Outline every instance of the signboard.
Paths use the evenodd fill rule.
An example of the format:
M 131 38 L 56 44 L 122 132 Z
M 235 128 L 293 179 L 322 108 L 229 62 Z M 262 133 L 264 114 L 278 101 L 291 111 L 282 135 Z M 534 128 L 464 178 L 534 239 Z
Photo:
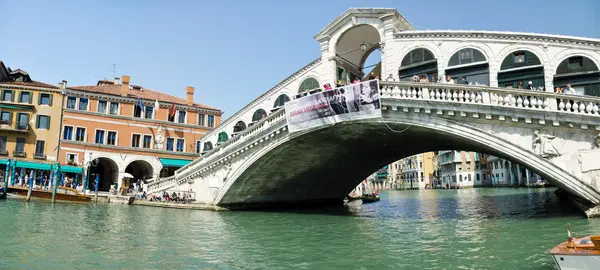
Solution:
M 381 117 L 381 113 L 379 93 L 379 86 L 377 80 L 371 80 L 317 93 L 290 101 L 285 104 L 286 117 L 290 134 L 296 132 L 325 125 L 329 125 L 344 121 L 374 118 Z

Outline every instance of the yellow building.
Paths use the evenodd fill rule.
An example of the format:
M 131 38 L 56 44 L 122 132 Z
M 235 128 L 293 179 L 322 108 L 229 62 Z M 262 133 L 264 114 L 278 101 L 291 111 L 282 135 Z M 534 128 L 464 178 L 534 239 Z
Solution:
M 397 161 L 391 164 L 392 169 L 389 173 L 392 180 L 396 185 L 396 189 L 417 189 L 432 188 L 434 181 L 434 152 L 427 152 L 420 154 L 414 155 Z
M 32 170 L 36 177 L 36 184 L 49 175 L 53 165 L 57 162 L 59 147 L 59 136 L 61 127 L 62 89 L 59 87 L 31 80 L 30 76 L 25 72 L 21 70 L 10 71 L 0 62 L 0 173 L 3 178 L 7 170 L 7 164 L 10 159 L 10 166 L 16 168 L 11 170 L 19 175 L 31 175 Z M 66 81 L 62 81 L 61 87 L 66 87 Z M 11 176 L 16 176 L 11 171 Z

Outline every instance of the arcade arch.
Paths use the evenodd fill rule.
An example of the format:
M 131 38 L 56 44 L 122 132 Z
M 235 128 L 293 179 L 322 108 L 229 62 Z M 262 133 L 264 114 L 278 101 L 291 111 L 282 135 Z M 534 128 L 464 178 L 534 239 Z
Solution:
M 594 61 L 585 56 L 571 56 L 561 61 L 556 70 L 556 74 L 554 76 L 554 87 L 565 87 L 569 84 L 573 87 L 578 95 L 585 95 L 600 96 L 600 71 Z
M 103 157 L 99 157 L 92 160 L 89 169 L 89 178 L 87 184 L 89 190 L 95 190 L 95 181 L 98 176 L 98 191 L 105 192 L 109 192 L 112 184 L 118 184 L 118 180 L 119 168 L 118 164 L 113 160 L 109 158 Z
M 544 67 L 538 56 L 533 52 L 526 50 L 520 50 L 509 53 L 503 60 L 501 64 L 500 69 L 498 72 L 498 87 L 518 88 L 521 81 L 524 88 L 528 87 L 528 82 L 532 82 L 533 89 L 541 88 L 545 88 Z

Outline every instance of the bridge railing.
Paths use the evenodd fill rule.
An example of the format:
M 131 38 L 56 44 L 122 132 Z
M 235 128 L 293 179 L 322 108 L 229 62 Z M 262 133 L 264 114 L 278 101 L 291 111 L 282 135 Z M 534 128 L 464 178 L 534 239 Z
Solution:
M 147 189 L 148 193 L 153 193 L 157 191 L 159 191 L 175 186 L 176 182 L 175 176 L 171 176 L 164 178 L 160 178 L 147 185 Z
M 537 110 L 561 111 L 571 113 L 593 115 L 600 116 L 599 108 L 600 104 L 600 97 L 560 94 L 549 92 L 531 90 L 457 84 L 447 84 L 408 82 L 380 81 L 382 87 L 381 91 L 382 97 L 387 98 L 424 100 L 459 103 L 483 104 L 502 107 L 525 108 Z
M 176 171 L 176 176 L 180 173 L 184 172 L 185 170 L 212 160 L 214 158 L 218 156 L 218 154 L 226 150 L 234 148 L 244 143 L 249 143 L 246 139 L 255 135 L 285 120 L 286 117 L 284 108 L 274 112 L 264 118 L 255 124 L 249 127 L 235 136 L 218 146 L 213 149 L 199 158 L 196 159 L 190 163 Z

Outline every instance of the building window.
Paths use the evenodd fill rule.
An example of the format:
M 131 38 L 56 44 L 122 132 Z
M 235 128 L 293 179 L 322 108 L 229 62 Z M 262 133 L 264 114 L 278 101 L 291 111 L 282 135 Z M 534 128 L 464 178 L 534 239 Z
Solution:
M 98 144 L 104 144 L 105 131 L 103 130 L 96 130 L 95 139 L 95 143 Z
M 83 142 L 85 141 L 85 137 L 86 129 L 87 128 L 77 127 L 76 132 L 76 136 L 75 140 L 79 142 Z
M 13 100 L 13 91 L 11 90 L 3 90 L 2 93 L 2 101 L 7 101 L 12 102 Z
M 7 142 L 7 136 L 0 136 L 0 154 L 6 155 L 7 153 L 7 148 L 6 150 Z
M 462 182 L 463 180 L 463 175 L 459 175 L 459 182 Z
M 0 122 L 3 124 L 11 125 L 12 123 L 12 112 L 3 111 L 1 112 L 0 113 Z
M 143 140 L 143 148 L 150 149 L 151 147 L 152 136 L 150 135 L 144 135 Z
M 106 113 L 107 105 L 107 101 L 102 100 L 98 100 L 98 105 L 97 112 L 100 113 Z
M 37 157 L 43 157 L 45 152 L 45 141 L 41 140 L 37 140 L 36 143 L 35 153 L 34 156 Z
M 39 129 L 49 129 L 50 125 L 50 116 L 42 115 L 38 115 L 37 117 L 36 128 Z
M 167 138 L 166 149 L 168 151 L 173 151 L 174 143 L 174 138 Z
M 18 113 L 17 116 L 17 124 L 16 128 L 22 130 L 27 129 L 29 126 L 29 115 L 26 113 Z
M 208 127 L 214 127 L 215 123 L 214 119 L 214 115 L 208 115 Z
M 319 82 L 314 78 L 310 77 L 308 77 L 302 81 L 298 90 L 298 93 L 300 93 L 313 90 L 316 89 L 318 89 L 320 86 Z
M 141 136 L 140 134 L 133 134 L 132 136 L 131 147 L 135 148 L 139 148 L 140 144 L 140 140 Z
M 72 140 L 73 127 L 71 126 L 64 126 L 63 135 L 63 140 Z
M 525 61 L 525 54 L 523 53 L 515 53 L 514 56 L 514 63 L 524 63 Z
M 66 106 L 67 109 L 75 109 L 76 105 L 76 97 L 72 96 L 68 96 L 70 97 L 67 97 Z
M 134 107 L 134 112 L 133 116 L 136 117 L 142 118 L 142 114 L 143 108 L 136 104 Z
M 32 103 L 32 99 L 31 97 L 32 93 L 30 92 L 26 92 L 22 91 L 19 100 L 19 102 L 24 103 Z
M 423 168 L 422 161 L 420 161 L 419 164 L 419 168 Z
M 82 111 L 87 111 L 88 109 L 88 99 L 86 98 L 80 98 L 79 103 L 79 107 L 78 109 Z
M 77 165 L 78 163 L 78 155 L 76 154 L 71 153 L 67 153 L 66 156 L 66 163 L 70 165 Z
M 15 153 L 20 154 L 24 154 L 25 152 L 25 142 L 26 142 L 25 138 L 22 138 L 20 137 L 16 139 L 16 142 Z
M 178 123 L 185 123 L 185 119 L 186 113 L 185 111 L 179 111 L 178 114 Z
M 48 93 L 41 93 L 39 96 L 39 100 L 38 104 L 41 105 L 47 105 L 52 106 L 52 95 Z
M 153 107 L 151 106 L 146 106 L 145 109 L 144 114 L 144 118 L 149 119 L 153 119 Z
M 177 152 L 184 152 L 184 147 L 185 143 L 184 139 L 177 139 Z
M 198 125 L 203 126 L 205 126 L 205 114 L 199 114 L 198 123 Z
M 117 136 L 117 132 L 115 131 L 108 131 L 107 134 L 107 145 L 116 145 Z
M 196 152 L 198 155 L 201 151 L 201 141 L 196 141 Z
M 113 115 L 118 115 L 119 103 L 115 102 L 111 102 L 110 107 L 110 114 Z

